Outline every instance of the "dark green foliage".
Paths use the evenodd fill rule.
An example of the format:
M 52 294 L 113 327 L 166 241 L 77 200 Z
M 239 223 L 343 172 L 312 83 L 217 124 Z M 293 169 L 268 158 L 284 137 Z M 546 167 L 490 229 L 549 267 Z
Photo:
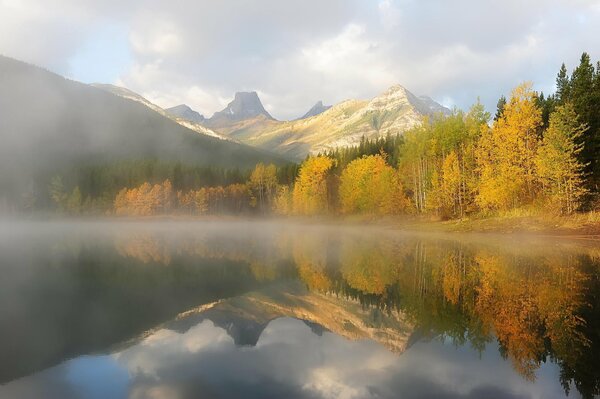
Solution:
M 504 108 L 507 102 L 506 98 L 503 94 L 498 101 L 497 104 L 497 109 L 496 113 L 494 117 L 494 121 L 497 121 L 502 115 L 504 111 Z
M 572 104 L 581 121 L 590 127 L 581 138 L 583 149 L 580 154 L 580 160 L 585 166 L 585 171 L 587 175 L 587 187 L 592 193 L 597 193 L 600 182 L 600 165 L 598 153 L 600 149 L 600 62 L 595 69 L 589 54 L 584 52 L 581 57 L 579 65 L 574 69 L 572 75 L 568 76 L 565 64 L 562 65 L 557 77 L 556 104 L 561 105 L 568 102 Z M 590 201 L 595 200 L 590 197 Z
M 548 128 L 550 116 L 554 111 L 556 107 L 556 102 L 554 94 L 547 97 L 545 97 L 543 91 L 537 98 L 537 103 L 538 107 L 542 110 L 542 125 L 541 129 L 540 134 Z
M 399 155 L 399 150 L 403 141 L 403 137 L 398 135 L 388 135 L 384 138 L 368 139 L 363 136 L 359 145 L 354 147 L 338 148 L 323 154 L 336 160 L 335 168 L 339 171 L 343 170 L 347 164 L 358 158 L 370 155 L 385 154 L 386 160 L 389 165 L 395 167 L 398 163 Z
M 563 63 L 558 74 L 556 81 L 556 88 L 557 86 L 556 94 L 556 98 L 558 102 L 562 104 L 568 100 L 570 93 L 570 83 L 569 78 L 565 64 Z

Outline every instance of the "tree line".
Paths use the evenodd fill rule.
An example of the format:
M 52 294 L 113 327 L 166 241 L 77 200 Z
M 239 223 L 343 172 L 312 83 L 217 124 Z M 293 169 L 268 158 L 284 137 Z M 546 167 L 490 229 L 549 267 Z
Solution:
M 562 214 L 597 209 L 600 174 L 600 64 L 593 66 L 588 54 L 584 53 L 579 64 L 569 76 L 564 63 L 558 74 L 556 94 L 548 96 L 534 91 L 530 82 L 517 86 L 508 98 L 501 96 L 494 117 L 478 102 L 466 112 L 456 109 L 448 116 L 439 115 L 426 117 L 420 125 L 399 136 L 363 139 L 358 146 L 338 149 L 309 157 L 300 165 L 292 164 L 281 166 L 258 164 L 253 171 L 200 168 L 187 165 L 149 160 L 133 161 L 83 168 L 70 177 L 54 176 L 48 186 L 49 197 L 60 210 L 71 214 L 96 210 L 124 215 L 148 215 L 169 213 L 198 214 L 248 213 L 290 215 L 347 214 L 387 215 L 396 214 L 430 214 L 445 218 L 460 218 L 470 214 L 493 214 L 525 209 Z
M 547 97 L 533 90 L 530 82 L 515 87 L 508 99 L 501 97 L 494 119 L 478 101 L 467 113 L 456 109 L 449 117 L 440 115 L 426 118 L 421 125 L 408 131 L 392 150 L 380 146 L 380 153 L 349 159 L 346 154 L 358 153 L 357 148 L 319 155 L 302 164 L 293 188 L 281 192 L 285 206 L 275 210 L 285 214 L 350 213 L 385 214 L 402 213 L 434 214 L 443 218 L 459 218 L 472 213 L 489 214 L 525 209 L 562 214 L 597 208 L 600 165 L 598 158 L 600 127 L 600 63 L 594 68 L 588 55 L 584 53 L 578 66 L 569 77 L 564 64 L 558 74 L 556 94 Z

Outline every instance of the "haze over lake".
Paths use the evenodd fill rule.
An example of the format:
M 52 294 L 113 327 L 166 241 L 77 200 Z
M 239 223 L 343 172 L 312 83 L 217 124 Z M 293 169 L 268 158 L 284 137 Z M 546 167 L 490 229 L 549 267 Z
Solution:
M 600 343 L 599 332 L 600 264 L 598 248 L 583 242 L 522 236 L 416 234 L 376 227 L 350 227 L 268 221 L 240 222 L 110 221 L 1 222 L 0 236 L 0 398 L 235 398 L 396 398 L 401 391 L 404 397 L 471 398 L 475 397 L 530 398 L 592 397 L 600 382 Z

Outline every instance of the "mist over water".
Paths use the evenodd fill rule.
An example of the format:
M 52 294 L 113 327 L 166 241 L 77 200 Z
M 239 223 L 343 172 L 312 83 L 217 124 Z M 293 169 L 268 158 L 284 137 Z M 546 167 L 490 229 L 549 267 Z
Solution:
M 69 221 L 25 222 L 0 222 L 0 382 L 0 398 L 161 397 L 397 397 L 399 391 L 406 397 L 565 397 L 591 397 L 597 393 L 599 348 L 598 329 L 599 265 L 597 248 L 576 242 L 528 237 L 501 237 L 490 235 L 449 236 L 406 233 L 374 227 L 351 227 L 282 223 L 275 221 L 233 222 Z

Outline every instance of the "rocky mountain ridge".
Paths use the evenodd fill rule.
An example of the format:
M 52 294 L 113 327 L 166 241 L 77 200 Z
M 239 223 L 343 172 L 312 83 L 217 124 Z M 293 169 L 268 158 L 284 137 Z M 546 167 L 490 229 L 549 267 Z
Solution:
M 418 97 L 401 85 L 394 85 L 371 100 L 346 100 L 325 109 L 320 102 L 316 104 L 314 115 L 310 115 L 312 110 L 308 112 L 306 117 L 290 121 L 278 121 L 263 113 L 245 118 L 214 119 L 209 126 L 215 131 L 250 145 L 276 152 L 290 159 L 301 160 L 308 154 L 314 154 L 341 147 L 357 145 L 363 137 L 370 138 L 383 137 L 387 135 L 399 135 L 421 123 L 424 117 L 436 114 L 448 115 L 451 111 L 426 96 Z
M 261 116 L 272 120 L 274 119 L 265 109 L 255 90 L 250 92 L 236 92 L 232 101 L 221 111 L 215 112 L 212 117 L 205 121 L 205 125 L 209 127 L 212 126 L 220 126 L 229 123 L 254 118 Z

